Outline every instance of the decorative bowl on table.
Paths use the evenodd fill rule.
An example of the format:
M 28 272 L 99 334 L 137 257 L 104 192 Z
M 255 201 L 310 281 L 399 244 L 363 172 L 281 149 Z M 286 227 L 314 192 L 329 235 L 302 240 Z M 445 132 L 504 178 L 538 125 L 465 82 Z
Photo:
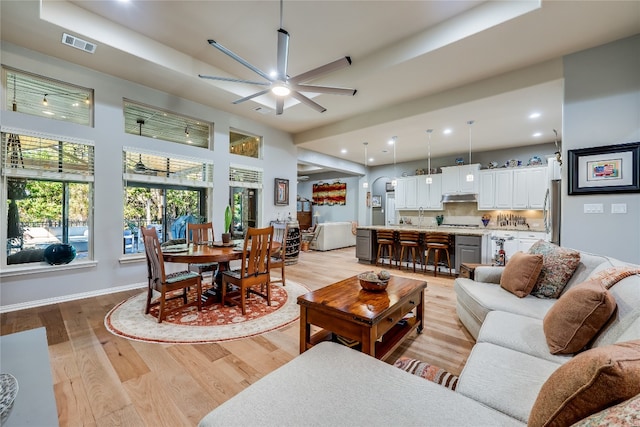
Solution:
M 377 274 L 372 271 L 359 274 L 358 276 L 359 282 L 361 286 L 364 290 L 375 292 L 379 292 L 384 291 L 387 287 L 388 283 L 390 279 L 390 275 L 387 271 L 383 270 Z
M 1 422 L 3 425 L 8 417 L 9 417 L 13 404 L 18 392 L 18 383 L 15 377 L 8 373 L 0 373 L 0 416 Z

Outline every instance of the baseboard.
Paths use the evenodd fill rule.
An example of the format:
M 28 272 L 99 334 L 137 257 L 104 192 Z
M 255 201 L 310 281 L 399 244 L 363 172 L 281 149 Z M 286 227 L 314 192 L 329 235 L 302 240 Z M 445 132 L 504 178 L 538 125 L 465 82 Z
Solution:
M 50 298 L 14 304 L 4 306 L 0 306 L 0 313 L 5 313 L 20 310 L 44 306 L 47 305 L 60 303 L 99 296 L 104 295 L 147 287 L 147 283 L 143 282 L 98 290 Z

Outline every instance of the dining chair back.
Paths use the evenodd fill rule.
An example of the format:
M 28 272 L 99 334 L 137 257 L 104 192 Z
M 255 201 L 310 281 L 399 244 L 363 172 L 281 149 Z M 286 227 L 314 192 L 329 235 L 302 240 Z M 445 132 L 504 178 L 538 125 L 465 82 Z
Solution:
M 202 292 L 200 275 L 190 271 L 182 271 L 169 274 L 166 274 L 161 245 L 155 227 L 146 228 L 144 226 L 140 228 L 144 244 L 148 270 L 148 292 L 145 313 L 149 314 L 151 306 L 159 304 L 158 324 L 162 322 L 166 315 L 166 301 L 181 297 L 183 301 L 183 305 L 176 308 L 182 308 L 186 306 L 196 305 L 199 311 L 201 310 L 201 296 Z M 194 301 L 188 303 L 188 291 L 191 286 L 195 286 L 197 290 Z M 160 296 L 159 301 L 152 302 L 154 292 L 159 292 Z M 172 295 L 178 290 L 182 290 L 182 294 Z
M 273 226 L 262 228 L 250 228 L 246 231 L 242 252 L 240 269 L 224 271 L 222 275 L 221 295 L 223 304 L 229 302 L 241 306 L 242 314 L 246 314 L 246 302 L 247 294 L 252 293 L 260 296 L 266 299 L 267 305 L 271 305 L 270 270 L 270 258 L 273 235 Z M 238 292 L 230 292 L 229 285 L 233 285 L 238 288 Z M 266 294 L 262 291 L 266 286 Z M 255 289 L 259 285 L 260 291 Z
M 186 234 L 186 244 L 207 244 L 214 241 L 214 233 L 213 224 L 209 222 L 204 224 L 187 223 Z M 195 271 L 202 275 L 205 272 L 215 272 L 218 268 L 218 263 L 212 262 L 214 263 L 193 263 L 188 265 L 188 270 Z

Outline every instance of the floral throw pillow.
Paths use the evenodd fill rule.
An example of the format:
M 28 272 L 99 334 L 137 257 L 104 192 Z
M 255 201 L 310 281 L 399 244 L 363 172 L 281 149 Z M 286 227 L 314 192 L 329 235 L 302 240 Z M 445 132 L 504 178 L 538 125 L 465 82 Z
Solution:
M 600 426 L 621 427 L 632 427 L 640 425 L 640 395 L 637 396 L 620 404 L 607 408 L 580 421 L 571 427 L 596 427 Z
M 569 280 L 575 271 L 580 261 L 580 256 L 579 252 L 568 248 L 563 248 L 549 242 L 539 240 L 530 248 L 529 253 L 534 254 L 541 254 L 543 257 L 543 265 L 540 273 L 531 293 L 531 295 L 541 298 L 558 298 Z

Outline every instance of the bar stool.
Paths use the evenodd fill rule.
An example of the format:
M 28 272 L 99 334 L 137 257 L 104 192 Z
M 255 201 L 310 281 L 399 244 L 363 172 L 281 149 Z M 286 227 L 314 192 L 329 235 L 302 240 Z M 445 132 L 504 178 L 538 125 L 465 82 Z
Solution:
M 427 233 L 425 237 L 426 254 L 425 257 L 425 268 L 429 261 L 429 255 L 432 248 L 434 251 L 434 276 L 437 276 L 437 272 L 439 267 L 439 256 L 441 251 L 444 251 L 446 254 L 449 273 L 451 276 L 451 266 L 449 250 L 450 247 L 449 242 L 449 235 L 445 233 Z
M 413 265 L 413 272 L 417 271 L 416 270 L 416 250 L 419 246 L 420 242 L 420 233 L 416 231 L 399 231 L 399 240 L 401 248 L 400 260 L 400 264 L 399 269 L 401 269 L 404 258 L 405 248 L 407 248 L 407 256 L 410 249 L 411 252 Z M 420 261 L 421 259 L 421 254 L 419 251 Z M 407 262 L 407 269 L 408 267 L 408 260 Z
M 378 262 L 384 263 L 381 257 L 384 253 L 386 248 L 389 258 L 389 264 L 391 267 L 393 258 L 395 241 L 394 238 L 394 230 L 376 230 L 376 236 L 378 248 L 376 259 L 376 266 L 378 266 Z

